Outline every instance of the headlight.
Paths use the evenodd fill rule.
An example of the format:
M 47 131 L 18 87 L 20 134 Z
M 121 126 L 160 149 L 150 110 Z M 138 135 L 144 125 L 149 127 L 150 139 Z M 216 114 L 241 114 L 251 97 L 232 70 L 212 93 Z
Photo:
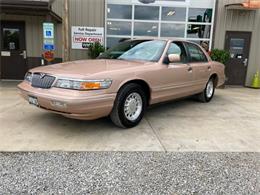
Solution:
M 32 80 L 32 73 L 31 72 L 27 72 L 24 78 L 24 80 L 30 82 L 31 84 Z
M 58 79 L 56 83 L 55 82 L 55 87 L 68 89 L 85 90 L 91 90 L 102 89 L 106 89 L 110 87 L 112 83 L 112 81 L 111 79 L 97 80 L 80 80 Z

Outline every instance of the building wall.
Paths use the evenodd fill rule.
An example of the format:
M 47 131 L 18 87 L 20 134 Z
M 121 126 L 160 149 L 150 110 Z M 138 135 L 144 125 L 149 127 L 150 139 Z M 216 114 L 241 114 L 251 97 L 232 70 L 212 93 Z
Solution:
M 71 29 L 71 26 L 83 26 L 100 27 L 104 27 L 105 18 L 104 14 L 105 8 L 105 0 L 69 0 L 69 29 Z M 42 48 L 43 46 L 43 35 L 42 24 L 45 20 L 45 16 L 34 16 L 12 15 L 1 15 L 1 20 L 18 21 L 24 21 L 25 23 L 27 56 L 34 58 L 40 58 L 43 52 Z M 56 48 L 54 52 L 56 58 L 62 58 L 62 24 L 54 22 L 55 24 L 55 46 Z M 70 60 L 84 59 L 88 58 L 87 50 L 80 50 L 70 49 Z M 58 15 L 62 17 L 63 13 L 63 0 L 55 0 L 52 6 L 52 10 Z M 70 31 L 69 33 L 69 39 L 71 36 Z M 71 41 L 68 42 L 71 44 Z
M 105 0 L 69 0 L 69 28 L 71 31 L 71 26 L 81 26 L 100 27 L 104 27 L 105 17 L 104 12 L 105 14 Z M 88 58 L 88 55 L 86 50 L 80 50 L 70 49 L 70 60 L 84 59 Z M 63 0 L 55 0 L 52 7 L 52 10 L 60 16 L 62 16 L 63 12 Z M 69 32 L 69 38 L 71 38 L 71 32 Z M 69 42 L 71 46 L 71 39 Z
M 42 55 L 43 51 L 42 49 L 43 45 L 43 35 L 42 24 L 45 20 L 45 17 L 41 16 L 34 16 L 14 15 L 7 15 L 3 14 L 2 16 L 1 14 L 1 20 L 12 21 L 24 21 L 25 23 L 25 29 L 27 56 L 30 57 L 39 57 Z M 60 58 L 62 53 L 61 52 L 61 45 L 60 43 L 62 39 L 61 38 L 60 30 L 61 25 L 59 25 L 55 24 L 55 35 L 56 39 L 55 44 L 56 45 L 55 56 L 56 57 Z
M 256 11 L 226 10 L 224 5 L 231 3 L 239 3 L 245 0 L 217 0 L 217 6 L 216 23 L 214 27 L 214 48 L 224 49 L 225 35 L 226 31 L 248 31 L 252 32 L 252 37 L 249 60 L 246 83 L 247 86 L 250 85 L 253 76 L 257 70 L 260 70 L 260 57 L 259 53 L 260 47 L 260 40 L 257 35 L 260 31 L 260 10 Z M 69 29 L 73 26 L 82 26 L 105 27 L 105 0 L 69 0 Z M 9 15 L 1 14 L 1 19 L 6 20 L 25 21 L 27 56 L 30 58 L 36 58 L 39 60 L 43 52 L 42 47 L 43 38 L 42 31 L 42 24 L 46 19 L 42 16 L 33 16 Z M 55 58 L 62 58 L 62 24 L 55 23 Z M 87 50 L 80 50 L 70 49 L 70 60 L 84 59 L 88 58 Z M 62 17 L 63 13 L 63 0 L 55 0 L 52 6 L 52 10 L 57 14 Z M 69 39 L 71 36 L 71 31 L 69 31 Z M 71 44 L 71 39 L 68 43 Z
M 32 67 L 40 66 L 43 52 L 43 34 L 42 23 L 46 21 L 46 18 L 43 16 L 33 16 L 17 15 L 13 15 L 1 14 L 1 20 L 8 21 L 21 21 L 25 22 L 25 40 L 27 56 L 26 61 L 26 68 L 29 69 L 34 68 Z M 61 33 L 61 24 L 59 24 L 55 23 L 55 44 L 56 48 L 54 52 L 55 59 L 53 63 L 61 62 L 62 60 L 62 56 Z
M 247 75 L 246 82 L 246 86 L 250 86 L 253 77 L 256 71 L 260 71 L 260 54 L 259 56 L 260 44 L 259 34 L 260 30 L 260 10 L 256 11 L 236 10 L 226 10 L 225 5 L 233 3 L 241 3 L 245 0 L 218 0 L 218 4 L 215 31 L 215 35 L 214 46 L 215 48 L 224 49 L 225 39 L 225 35 L 226 31 L 247 31 L 252 32 L 251 43 L 250 53 L 248 65 Z

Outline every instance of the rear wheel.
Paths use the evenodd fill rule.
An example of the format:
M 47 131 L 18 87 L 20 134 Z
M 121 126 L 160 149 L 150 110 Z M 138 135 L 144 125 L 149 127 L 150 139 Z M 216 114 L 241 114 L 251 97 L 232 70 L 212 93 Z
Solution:
M 214 78 L 210 78 L 203 92 L 199 94 L 198 95 L 198 99 L 202 102 L 206 102 L 204 103 L 211 101 L 212 97 L 213 98 L 215 91 Z
M 126 85 L 121 89 L 119 91 L 117 97 L 115 101 L 113 109 L 110 115 L 110 117 L 113 123 L 117 126 L 123 128 L 130 128 L 135 126 L 142 120 L 147 104 L 147 100 L 146 95 L 144 91 L 140 85 L 133 83 L 131 83 Z

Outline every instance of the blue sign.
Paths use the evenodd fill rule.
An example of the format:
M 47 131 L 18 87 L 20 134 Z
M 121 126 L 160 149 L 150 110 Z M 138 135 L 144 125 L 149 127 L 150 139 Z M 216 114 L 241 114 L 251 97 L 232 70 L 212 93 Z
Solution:
M 52 31 L 46 31 L 46 37 L 52 37 Z
M 47 38 L 54 39 L 54 24 L 52 23 L 43 23 L 43 32 L 44 38 Z
M 54 45 L 52 44 L 44 44 L 43 49 L 46 50 L 51 51 L 55 49 Z

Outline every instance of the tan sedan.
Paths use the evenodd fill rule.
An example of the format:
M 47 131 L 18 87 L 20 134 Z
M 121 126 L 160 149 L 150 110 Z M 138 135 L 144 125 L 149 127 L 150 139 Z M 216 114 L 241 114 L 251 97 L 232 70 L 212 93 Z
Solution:
M 203 102 L 208 102 L 212 99 L 216 87 L 224 84 L 225 79 L 224 70 L 224 65 L 217 62 L 212 61 L 208 55 L 199 45 L 190 42 L 174 40 L 130 40 L 121 43 L 102 54 L 98 59 L 92 60 L 84 60 L 39 67 L 32 69 L 26 74 L 25 79 L 18 87 L 23 97 L 32 104 L 49 111 L 63 115 L 70 118 L 89 120 L 107 116 L 119 127 L 128 128 L 136 126 L 142 119 L 147 106 L 157 103 L 187 96 L 195 95 Z

